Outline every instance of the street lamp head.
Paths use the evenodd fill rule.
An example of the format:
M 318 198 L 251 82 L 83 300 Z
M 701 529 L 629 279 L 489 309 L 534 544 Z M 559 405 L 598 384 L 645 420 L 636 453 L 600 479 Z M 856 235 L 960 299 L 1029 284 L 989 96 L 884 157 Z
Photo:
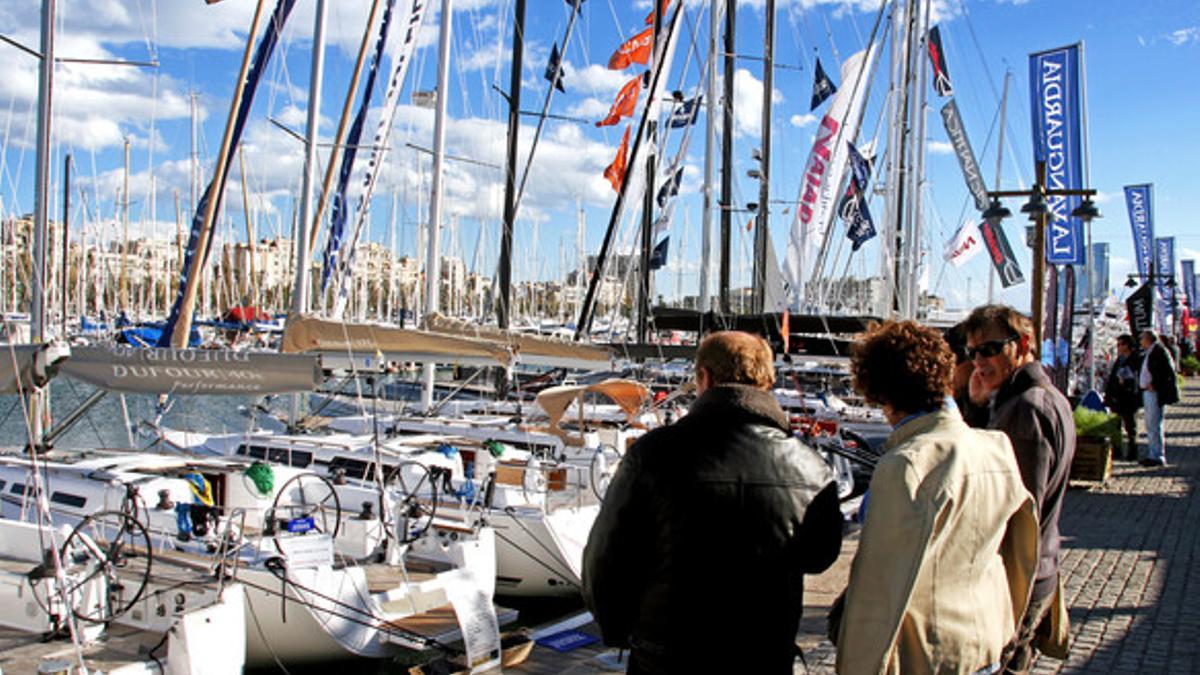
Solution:
M 756 161 L 762 162 L 762 155 L 761 150 L 757 148 L 753 148 L 751 152 L 752 158 Z
M 751 202 L 746 204 L 746 210 L 753 213 L 757 211 L 759 206 L 756 202 Z
M 1049 207 L 1046 201 L 1043 188 L 1039 185 L 1035 185 L 1031 193 L 1029 200 L 1021 207 L 1020 211 L 1029 215 L 1030 219 L 1034 219 L 1049 212 Z
M 1085 197 L 1078 207 L 1073 210 L 1071 216 L 1079 219 L 1085 222 L 1089 222 L 1094 219 L 1102 217 L 1101 213 L 1094 201 L 1089 197 Z
M 982 218 L 994 226 L 998 226 L 1002 220 L 1011 216 L 1011 211 L 1000 202 L 998 198 L 993 198 L 987 209 L 982 212 Z
M 1124 285 L 1127 288 L 1133 288 L 1137 287 L 1137 280 L 1133 276 L 1129 276 L 1126 281 Z
M 747 177 L 752 179 L 759 180 L 762 178 L 761 172 L 757 169 L 751 169 L 747 171 Z

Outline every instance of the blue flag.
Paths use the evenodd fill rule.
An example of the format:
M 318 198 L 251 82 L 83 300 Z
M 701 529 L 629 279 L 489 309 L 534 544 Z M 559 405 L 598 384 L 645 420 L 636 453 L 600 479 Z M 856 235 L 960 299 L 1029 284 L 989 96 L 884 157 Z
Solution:
M 1190 311 L 1194 311 L 1197 305 L 1196 300 L 1196 288 L 1195 261 L 1190 259 L 1180 261 L 1183 285 L 1186 304 Z
M 1168 282 L 1174 280 L 1175 257 L 1175 237 L 1170 237 L 1155 238 L 1155 278 L 1158 295 L 1156 310 L 1158 314 L 1160 328 L 1166 333 L 1168 329 L 1167 317 L 1172 315 L 1175 297 L 1175 288 L 1174 284 L 1168 286 Z
M 1153 188 L 1152 184 L 1124 186 L 1134 246 L 1134 252 L 1139 274 L 1144 281 L 1153 271 L 1154 250 L 1153 252 L 1154 230 L 1152 203 Z
M 1081 70 L 1080 45 L 1076 44 L 1029 55 L 1033 141 L 1036 160 L 1046 164 L 1046 188 L 1053 189 L 1082 189 L 1083 171 Z M 1077 265 L 1084 263 L 1083 221 L 1070 215 L 1082 200 L 1079 196 L 1048 196 L 1047 200 L 1051 213 L 1047 231 L 1045 256 L 1048 263 Z
M 852 242 L 852 250 L 857 251 L 864 243 L 877 235 L 866 201 L 867 190 L 871 172 L 871 165 L 852 144 L 848 143 L 848 155 L 851 173 L 846 193 L 839 204 L 839 214 L 847 226 L 847 236 Z
M 695 123 L 702 98 L 701 94 L 689 99 L 685 100 L 673 110 L 669 123 L 670 128 L 682 128 Z
M 678 167 L 672 174 L 663 184 L 658 191 L 656 198 L 659 207 L 664 209 L 668 200 L 678 192 L 683 174 L 683 167 Z
M 810 107 L 810 112 L 814 110 L 822 103 L 836 92 L 837 88 L 825 72 L 818 57 L 816 61 L 814 79 Z
M 669 236 L 666 237 L 655 246 L 650 257 L 649 268 L 651 271 L 659 269 L 666 265 L 669 246 Z

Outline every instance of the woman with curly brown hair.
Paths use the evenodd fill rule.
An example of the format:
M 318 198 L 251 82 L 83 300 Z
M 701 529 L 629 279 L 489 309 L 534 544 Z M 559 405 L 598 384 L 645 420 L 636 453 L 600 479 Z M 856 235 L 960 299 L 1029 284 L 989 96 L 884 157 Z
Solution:
M 893 429 L 870 483 L 870 502 L 844 600 L 838 636 L 838 673 L 963 673 L 996 672 L 1005 645 L 1014 634 L 1027 602 L 1037 564 L 1037 527 L 1033 499 L 1025 489 L 1008 438 L 1002 433 L 969 428 L 949 397 L 954 357 L 940 333 L 910 321 L 875 325 L 853 345 L 851 367 L 855 388 L 866 400 L 881 407 Z

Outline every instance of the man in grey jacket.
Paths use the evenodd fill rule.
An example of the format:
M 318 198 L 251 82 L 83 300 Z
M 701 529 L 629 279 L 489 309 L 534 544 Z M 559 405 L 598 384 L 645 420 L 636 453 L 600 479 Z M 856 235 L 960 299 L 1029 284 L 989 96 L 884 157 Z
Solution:
M 1011 307 L 999 305 L 985 305 L 974 310 L 966 321 L 968 354 L 976 364 L 970 384 L 970 399 L 977 405 L 987 404 L 990 409 L 986 427 L 1006 432 L 1011 440 L 1024 484 L 1037 501 L 1040 533 L 1038 569 L 1030 602 L 1020 630 L 1010 646 L 1004 672 L 1023 673 L 1029 670 L 1036 652 L 1035 639 L 1045 638 L 1050 629 L 1050 614 L 1058 587 L 1059 519 L 1067 487 L 1076 442 L 1073 415 L 1066 397 L 1053 386 L 1032 350 L 1036 343 L 1031 320 Z

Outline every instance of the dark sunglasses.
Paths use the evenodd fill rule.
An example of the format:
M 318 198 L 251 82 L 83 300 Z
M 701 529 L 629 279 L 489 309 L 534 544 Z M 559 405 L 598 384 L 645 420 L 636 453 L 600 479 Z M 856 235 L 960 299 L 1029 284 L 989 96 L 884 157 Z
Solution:
M 968 347 L 966 350 L 967 357 L 973 361 L 978 355 L 986 358 L 990 358 L 1002 352 L 1005 346 L 1010 343 L 1018 340 L 1018 336 L 1010 336 L 1005 338 L 984 342 L 974 347 Z

